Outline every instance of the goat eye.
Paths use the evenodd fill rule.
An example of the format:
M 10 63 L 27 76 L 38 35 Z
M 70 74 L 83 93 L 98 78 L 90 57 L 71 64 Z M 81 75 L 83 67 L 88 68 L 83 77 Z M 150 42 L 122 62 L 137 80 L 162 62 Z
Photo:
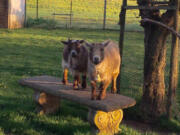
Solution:
M 68 49 L 69 53 L 71 50 L 70 46 Z
M 101 51 L 104 51 L 104 48 L 101 48 Z

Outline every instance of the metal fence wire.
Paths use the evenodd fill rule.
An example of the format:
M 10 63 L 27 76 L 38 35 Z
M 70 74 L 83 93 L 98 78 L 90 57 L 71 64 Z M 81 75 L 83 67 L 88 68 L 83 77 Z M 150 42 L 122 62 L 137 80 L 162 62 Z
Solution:
M 26 3 L 26 9 L 27 21 L 29 17 L 30 18 L 38 18 L 51 19 L 56 21 L 58 27 L 79 28 L 85 28 L 106 29 L 119 29 L 119 15 L 121 8 L 122 1 L 120 0 L 27 0 Z M 138 10 L 130 10 L 132 11 L 127 11 L 127 22 L 126 20 L 127 25 L 126 26 L 127 30 L 141 30 L 143 29 L 139 26 L 139 22 L 140 18 L 138 16 Z M 129 4 L 133 5 L 137 5 L 137 4 L 135 0 L 129 0 Z
M 57 27 L 68 28 L 77 28 L 104 29 L 102 28 L 120 30 L 119 21 L 119 16 L 121 9 L 122 4 L 122 0 L 26 0 L 26 9 L 27 21 L 29 17 L 34 19 L 41 18 L 49 20 L 55 20 L 57 23 Z M 142 94 L 143 90 L 143 62 L 144 48 L 143 43 L 144 41 L 139 37 L 144 35 L 140 33 L 133 34 L 127 33 L 125 34 L 127 42 L 128 41 L 137 41 L 129 44 L 129 42 L 125 43 L 125 46 L 123 52 L 122 74 L 121 81 L 121 93 L 130 96 L 139 98 Z M 126 31 L 143 31 L 143 29 L 140 25 L 140 19 L 138 10 L 126 10 Z M 167 59 L 166 66 L 165 75 L 166 93 L 168 88 L 169 76 L 169 70 L 170 64 L 169 60 L 170 52 L 170 39 L 168 39 L 167 44 L 168 44 L 167 49 Z M 137 0 L 128 0 L 128 5 L 135 6 L 137 5 Z M 136 61 L 136 66 L 133 65 Z M 105 26 L 103 25 L 105 21 Z M 136 51 L 134 54 L 134 50 Z
M 52 19 L 57 22 L 58 27 L 67 28 L 80 28 L 101 29 L 105 28 L 107 29 L 120 30 L 119 21 L 119 15 L 121 10 L 122 0 L 106 0 L 106 7 L 105 5 L 105 0 L 38 0 L 38 8 L 37 5 L 37 0 L 27 0 L 27 18 L 42 18 L 50 20 Z M 121 93 L 133 97 L 139 97 L 142 93 L 143 75 L 142 77 L 143 65 L 143 60 L 140 55 L 143 55 L 143 39 L 141 42 L 137 42 L 133 44 L 126 44 L 124 49 L 123 58 L 123 62 L 121 82 Z M 140 12 L 137 10 L 127 10 L 126 19 L 126 31 L 142 31 L 143 29 L 141 28 L 139 23 L 140 19 L 138 16 Z M 132 37 L 129 37 L 130 34 L 126 35 L 127 40 L 137 40 L 137 36 L 132 33 Z M 132 1 L 128 0 L 129 5 L 137 5 L 136 0 Z M 137 65 L 134 68 L 134 63 L 136 62 L 137 54 L 139 58 Z M 136 51 L 138 46 L 138 52 L 134 53 L 133 52 L 135 49 Z M 106 16 L 104 21 L 104 15 Z M 105 26 L 103 25 L 105 20 Z M 117 36 L 118 37 L 118 31 Z

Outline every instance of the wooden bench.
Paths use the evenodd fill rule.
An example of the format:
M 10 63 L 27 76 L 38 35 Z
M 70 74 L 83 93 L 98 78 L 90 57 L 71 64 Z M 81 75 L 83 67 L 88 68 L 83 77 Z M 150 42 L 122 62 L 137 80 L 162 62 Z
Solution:
M 34 96 L 33 96 L 35 100 L 41 108 L 40 109 L 39 113 L 41 114 L 45 114 L 55 112 L 60 106 L 60 99 L 64 99 L 84 105 L 88 107 L 89 108 L 88 119 L 89 122 L 95 132 L 101 134 L 114 134 L 119 132 L 119 125 L 123 117 L 123 113 L 122 109 L 124 109 L 135 105 L 137 103 L 134 99 L 124 96 L 117 94 L 112 94 L 108 93 L 106 99 L 104 100 L 91 100 L 90 98 L 91 92 L 89 89 L 85 90 L 72 90 L 72 84 L 67 85 L 63 85 L 60 78 L 53 77 L 49 76 L 38 76 L 36 77 L 26 78 L 19 81 L 20 85 L 27 86 L 34 89 Z

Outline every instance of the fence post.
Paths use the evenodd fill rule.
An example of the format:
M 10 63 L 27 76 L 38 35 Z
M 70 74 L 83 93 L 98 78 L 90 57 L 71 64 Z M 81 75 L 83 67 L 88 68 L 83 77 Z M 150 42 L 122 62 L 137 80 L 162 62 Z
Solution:
M 120 14 L 119 19 L 120 17 L 120 23 L 119 21 L 120 25 L 120 32 L 119 43 L 120 55 L 121 59 L 120 72 L 117 79 L 117 89 L 118 91 L 116 92 L 120 93 L 120 85 L 121 75 L 122 71 L 121 73 L 122 67 L 122 63 L 123 49 L 124 38 L 125 26 L 126 15 L 126 11 L 125 6 L 127 6 L 127 0 L 123 0 L 123 4 L 122 5 Z
M 71 0 L 70 7 L 70 29 L 72 26 L 72 13 L 73 15 L 72 10 L 72 0 Z
M 26 27 L 27 19 L 27 9 L 26 4 L 27 4 L 26 0 L 25 1 L 25 7 L 24 11 L 25 9 L 24 22 L 24 27 Z
M 104 0 L 104 15 L 103 26 L 103 30 L 107 29 L 106 28 L 106 12 L 107 4 L 107 0 Z
M 39 0 L 36 0 L 36 19 L 38 19 L 38 13 L 39 15 L 38 11 L 39 5 Z

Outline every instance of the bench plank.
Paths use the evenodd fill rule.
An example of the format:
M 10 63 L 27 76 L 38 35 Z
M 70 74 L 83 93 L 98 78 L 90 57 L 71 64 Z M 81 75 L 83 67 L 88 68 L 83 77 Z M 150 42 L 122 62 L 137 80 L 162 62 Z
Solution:
M 27 86 L 34 89 L 34 90 L 38 90 L 52 95 L 55 96 L 81 104 L 89 107 L 92 109 L 97 110 L 101 110 L 105 112 L 108 112 L 116 110 L 121 109 L 127 108 L 135 105 L 136 103 L 137 102 L 133 99 L 129 97 L 117 94 L 106 93 L 108 94 L 104 100 L 92 100 L 90 99 L 91 95 L 91 92 L 89 88 L 88 88 L 85 90 L 72 90 L 72 84 L 67 85 L 63 85 L 60 78 L 58 78 L 50 76 L 35 76 L 37 77 L 33 77 L 22 79 L 18 82 L 23 86 Z

